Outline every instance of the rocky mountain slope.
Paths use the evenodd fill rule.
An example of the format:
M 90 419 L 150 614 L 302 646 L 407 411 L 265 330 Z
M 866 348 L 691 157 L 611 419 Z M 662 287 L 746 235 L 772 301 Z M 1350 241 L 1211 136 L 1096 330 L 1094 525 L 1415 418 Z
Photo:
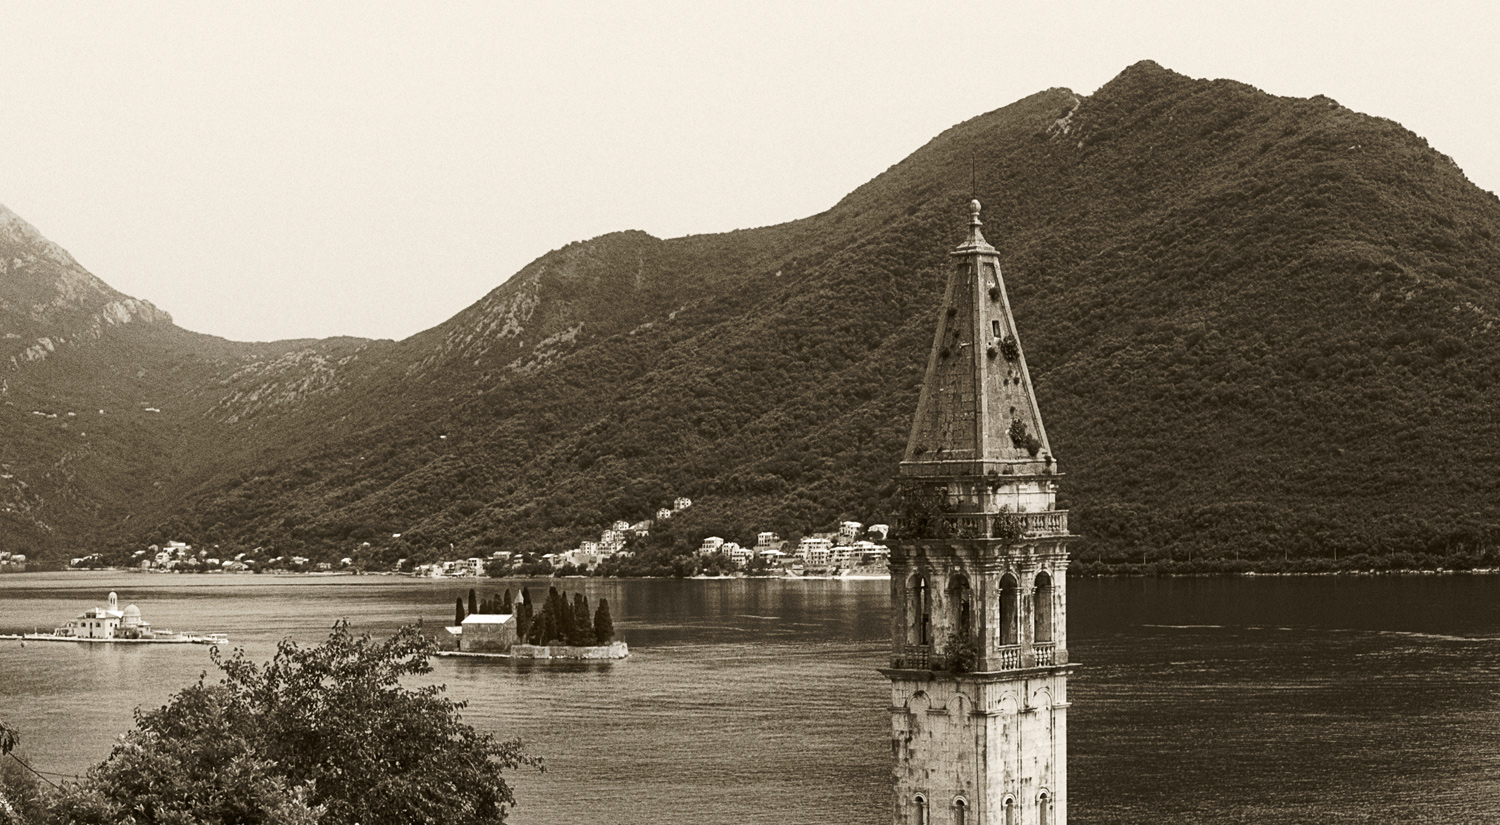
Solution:
M 780 226 L 668 240 L 622 231 L 547 254 L 448 322 L 399 343 L 346 340 L 244 345 L 183 332 L 162 319 L 100 326 L 93 345 L 9 365 L 1 424 L 25 433 L 26 448 L 0 443 L 0 533 L 64 550 L 172 537 L 328 557 L 368 540 L 384 555 L 561 548 L 616 518 L 639 519 L 678 493 L 697 502 L 670 536 L 683 549 L 706 531 L 745 539 L 755 527 L 790 534 L 884 514 L 931 335 L 946 253 L 963 234 L 971 164 L 976 165 L 988 237 L 997 247 L 1076 525 L 1083 562 L 1483 552 L 1500 540 L 1500 433 L 1493 411 L 1500 400 L 1500 204 L 1424 141 L 1392 122 L 1346 110 L 1332 100 L 1275 98 L 1233 81 L 1194 81 L 1142 62 L 1088 97 L 1053 88 L 952 128 L 824 213 Z M 16 340 L 21 353 L 54 330 L 39 320 Z M 79 320 L 126 299 L 101 288 Z M 21 302 L 1 279 L 7 324 Z M 37 248 L 34 265 L 67 265 Z
M 79 339 L 98 340 L 107 328 L 129 324 L 171 324 L 171 317 L 145 301 L 124 296 L 85 270 L 64 250 L 49 241 L 13 212 L 0 204 L 0 331 L 0 361 L 8 361 L 12 370 L 24 363 L 42 361 L 59 348 Z

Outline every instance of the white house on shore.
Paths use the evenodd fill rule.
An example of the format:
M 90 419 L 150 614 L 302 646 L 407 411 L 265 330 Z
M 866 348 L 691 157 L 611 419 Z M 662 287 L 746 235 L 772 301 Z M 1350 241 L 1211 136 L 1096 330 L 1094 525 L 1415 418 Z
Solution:
M 711 536 L 704 539 L 697 552 L 698 556 L 709 556 L 721 551 L 724 546 L 725 542 L 722 537 Z

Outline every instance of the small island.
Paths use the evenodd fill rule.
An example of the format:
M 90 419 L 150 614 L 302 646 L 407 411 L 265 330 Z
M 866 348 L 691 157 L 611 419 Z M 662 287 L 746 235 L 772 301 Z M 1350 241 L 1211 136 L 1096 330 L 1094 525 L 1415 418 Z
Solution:
M 164 628 L 153 628 L 152 624 L 143 620 L 140 609 L 133 603 L 121 610 L 117 593 L 110 591 L 107 597 L 107 606 L 90 608 L 62 626 L 56 627 L 49 635 L 38 632 L 19 634 L 0 634 L 0 639 L 20 639 L 23 644 L 27 641 L 59 641 L 83 643 L 227 644 L 228 636 L 222 633 L 174 632 Z
M 469 589 L 467 611 L 462 597 L 455 598 L 455 624 L 444 628 L 438 638 L 439 656 L 467 656 L 521 659 L 567 659 L 590 660 L 623 659 L 629 655 L 627 643 L 616 640 L 608 600 L 601 598 L 597 609 L 591 613 L 587 597 L 580 592 L 571 596 L 551 586 L 539 609 L 534 605 L 529 589 L 523 587 L 517 600 L 507 588 L 499 598 L 492 596 L 480 601 L 473 589 Z

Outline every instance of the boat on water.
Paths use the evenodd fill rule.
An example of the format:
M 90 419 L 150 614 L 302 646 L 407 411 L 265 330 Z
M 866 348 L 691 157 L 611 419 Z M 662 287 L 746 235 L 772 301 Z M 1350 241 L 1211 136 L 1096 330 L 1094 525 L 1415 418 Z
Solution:
M 109 592 L 106 607 L 92 607 L 48 634 L 38 633 L 9 635 L 0 637 L 25 641 L 51 641 L 85 643 L 187 644 L 224 644 L 228 642 L 228 635 L 221 633 L 176 632 L 165 628 L 154 628 L 150 623 L 143 620 L 141 610 L 133 603 L 120 610 L 117 593 Z

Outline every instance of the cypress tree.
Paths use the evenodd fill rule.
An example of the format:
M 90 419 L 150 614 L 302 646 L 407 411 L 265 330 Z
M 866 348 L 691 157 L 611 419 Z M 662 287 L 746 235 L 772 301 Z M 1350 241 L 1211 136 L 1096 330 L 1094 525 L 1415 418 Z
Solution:
M 523 642 L 528 640 L 528 635 L 530 631 L 532 622 L 531 608 L 530 605 L 523 602 L 514 606 L 516 620 L 517 634 L 517 638 Z
M 463 602 L 461 597 L 455 597 L 455 620 L 454 624 L 457 626 L 462 624 L 463 619 L 465 618 Z
M 611 643 L 614 636 L 614 631 L 608 602 L 606 598 L 601 598 L 594 616 L 593 629 L 595 644 L 604 645 Z
M 559 594 L 557 613 L 557 636 L 560 641 L 569 645 L 575 644 L 574 639 L 575 635 L 573 613 L 566 594 Z
M 541 619 L 537 624 L 537 630 L 533 635 L 536 640 L 533 644 L 547 645 L 556 637 L 557 627 L 555 601 L 549 598 L 543 607 Z
M 558 603 L 560 597 L 555 587 L 549 586 L 547 596 L 543 604 L 542 608 L 546 623 L 545 629 L 546 633 L 543 644 L 548 644 L 557 639 L 560 626 Z
M 591 614 L 587 598 L 582 592 L 575 594 L 573 606 L 573 624 L 571 630 L 574 645 L 587 646 L 592 644 L 594 635 L 592 625 Z
M 479 612 L 476 597 L 476 591 L 471 587 L 468 592 L 468 611 L 471 616 Z
M 520 593 L 521 602 L 530 607 L 532 604 L 532 599 L 528 588 L 523 586 Z
M 511 614 L 515 612 L 510 588 L 506 588 L 502 597 L 500 611 L 503 614 Z

